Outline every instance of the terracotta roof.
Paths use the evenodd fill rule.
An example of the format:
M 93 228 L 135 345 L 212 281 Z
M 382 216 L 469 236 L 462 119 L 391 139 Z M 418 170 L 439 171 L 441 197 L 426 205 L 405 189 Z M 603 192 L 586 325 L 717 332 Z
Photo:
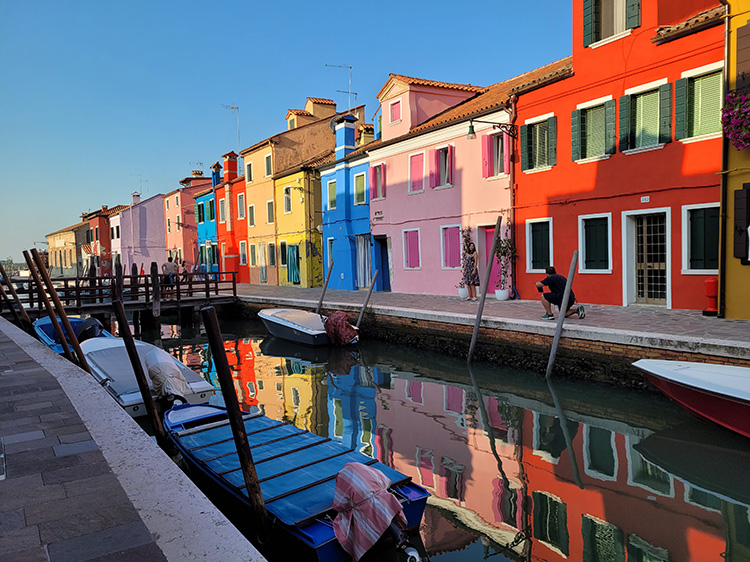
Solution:
M 425 79 L 390 73 L 389 78 L 376 96 L 379 99 L 388 85 L 392 80 L 397 80 L 408 85 L 416 85 L 473 92 L 482 92 L 486 90 L 485 87 L 466 84 L 451 83 Z
M 656 31 L 656 35 L 650 40 L 655 43 L 663 43 L 721 24 L 725 13 L 725 9 L 722 5 L 702 12 L 693 16 L 682 22 L 673 25 L 660 27 Z
M 313 115 L 309 112 L 305 110 L 297 109 L 288 109 L 287 117 L 290 114 L 296 115 L 311 116 Z
M 359 128 L 365 132 L 374 131 L 374 124 L 361 124 Z
M 306 99 L 314 103 L 322 104 L 333 105 L 335 106 L 336 104 L 333 100 L 325 98 L 321 98 L 307 97 Z
M 567 57 L 528 72 L 490 86 L 481 93 L 417 126 L 412 128 L 409 134 L 441 126 L 451 122 L 463 120 L 504 107 L 512 96 L 528 91 L 554 80 L 569 76 L 572 72 L 572 57 Z
M 109 217 L 113 216 L 120 213 L 121 212 L 130 207 L 127 205 L 118 205 L 114 207 L 109 209 L 108 210 L 105 214 Z
M 57 234 L 65 232 L 74 230 L 75 229 L 88 224 L 85 220 L 76 224 L 66 227 L 45 235 L 45 237 L 48 237 Z

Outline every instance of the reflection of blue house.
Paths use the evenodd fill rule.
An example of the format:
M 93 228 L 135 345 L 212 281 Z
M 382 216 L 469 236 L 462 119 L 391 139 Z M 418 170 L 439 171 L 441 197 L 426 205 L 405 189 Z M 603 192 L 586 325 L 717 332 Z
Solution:
M 362 365 L 353 366 L 348 375 L 338 375 L 330 373 L 332 382 L 329 386 L 328 398 L 329 402 L 329 438 L 337 440 L 346 446 L 360 451 L 369 456 L 376 458 L 376 451 L 374 437 L 377 408 L 375 400 L 377 388 L 372 378 L 371 371 Z
M 324 263 L 326 273 L 332 260 L 334 264 L 328 287 L 335 289 L 354 290 L 368 287 L 375 269 L 381 269 L 382 256 L 373 254 L 380 251 L 380 245 L 372 246 L 370 233 L 369 192 L 369 166 L 366 151 L 356 147 L 355 135 L 356 119 L 353 115 L 345 115 L 335 120 L 336 143 L 335 161 L 320 167 L 323 217 L 322 228 Z M 375 290 L 389 290 L 387 276 L 381 271 L 375 285 Z
M 198 252 L 198 264 L 207 270 L 219 271 L 219 256 L 217 238 L 216 213 L 214 190 L 217 184 L 221 181 L 221 165 L 217 162 L 212 167 L 212 188 L 195 194 L 196 207 L 195 216 L 197 224 Z

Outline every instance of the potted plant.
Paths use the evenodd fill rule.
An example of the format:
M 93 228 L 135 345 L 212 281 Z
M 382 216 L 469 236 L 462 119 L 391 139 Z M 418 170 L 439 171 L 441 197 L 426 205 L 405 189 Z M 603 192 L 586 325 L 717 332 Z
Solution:
M 511 283 L 510 276 L 511 262 L 517 258 L 517 253 L 514 245 L 511 239 L 506 237 L 498 239 L 495 251 L 495 255 L 499 263 L 501 274 L 496 284 L 496 288 L 495 295 L 498 300 L 508 300 L 510 295 Z
M 468 296 L 468 289 L 465 285 L 463 281 L 460 281 L 456 286 L 458 289 L 458 296 L 463 299 L 467 298 Z

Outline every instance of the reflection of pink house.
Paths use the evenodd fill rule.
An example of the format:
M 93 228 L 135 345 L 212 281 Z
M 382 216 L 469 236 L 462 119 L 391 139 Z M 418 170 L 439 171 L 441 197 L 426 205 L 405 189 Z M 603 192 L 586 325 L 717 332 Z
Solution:
M 471 398 L 464 387 L 443 385 L 416 379 L 394 378 L 391 390 L 383 390 L 386 403 L 407 406 L 378 410 L 376 437 L 378 459 L 411 477 L 431 492 L 430 504 L 455 514 L 458 519 L 464 519 L 470 514 L 471 526 L 499 543 L 508 544 L 525 525 L 522 509 L 525 486 L 516 457 L 519 448 L 517 431 L 509 430 L 499 414 L 496 400 L 484 397 L 484 406 L 489 414 L 490 427 L 485 427 L 478 402 Z M 496 450 L 509 484 L 504 485 L 492 447 Z M 397 428 L 409 428 L 402 432 Z M 491 435 L 495 442 L 490 444 Z
M 168 254 L 180 263 L 184 259 L 191 267 L 195 265 L 198 251 L 197 234 L 197 227 L 194 208 L 195 206 L 194 195 L 211 186 L 211 179 L 202 177 L 202 171 L 193 171 L 192 177 L 187 177 L 179 182 L 181 187 L 163 196 L 165 220 L 164 225 L 166 236 L 166 247 Z
M 514 111 L 512 94 L 514 88 L 533 80 L 535 71 L 486 88 L 471 85 L 446 83 L 392 75 L 377 95 L 383 109 L 380 140 L 372 144 L 370 150 L 370 207 L 373 242 L 380 245 L 381 253 L 389 256 L 392 291 L 409 293 L 454 294 L 461 278 L 462 244 L 461 229 L 469 227 L 480 256 L 480 273 L 486 263 L 497 216 L 511 207 L 512 161 L 510 135 L 493 124 L 506 124 L 505 129 L 510 131 Z M 473 120 L 474 138 L 468 138 L 470 120 Z M 494 286 L 500 272 L 494 271 L 490 287 Z

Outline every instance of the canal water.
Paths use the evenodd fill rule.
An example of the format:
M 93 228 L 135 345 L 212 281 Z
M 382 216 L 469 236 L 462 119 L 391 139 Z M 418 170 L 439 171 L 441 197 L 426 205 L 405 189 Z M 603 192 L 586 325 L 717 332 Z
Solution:
M 714 425 L 699 421 L 659 394 L 640 393 L 587 383 L 547 382 L 541 373 L 478 364 L 470 370 L 463 361 L 411 348 L 367 342 L 354 349 L 311 349 L 270 338 L 260 323 L 222 323 L 222 331 L 238 397 L 244 406 L 258 406 L 266 415 L 343 443 L 400 471 L 431 492 L 419 534 L 430 560 L 442 562 L 475 560 L 631 562 L 750 561 L 750 441 Z M 179 326 L 162 326 L 162 346 L 217 386 L 216 371 L 204 336 L 182 339 Z

